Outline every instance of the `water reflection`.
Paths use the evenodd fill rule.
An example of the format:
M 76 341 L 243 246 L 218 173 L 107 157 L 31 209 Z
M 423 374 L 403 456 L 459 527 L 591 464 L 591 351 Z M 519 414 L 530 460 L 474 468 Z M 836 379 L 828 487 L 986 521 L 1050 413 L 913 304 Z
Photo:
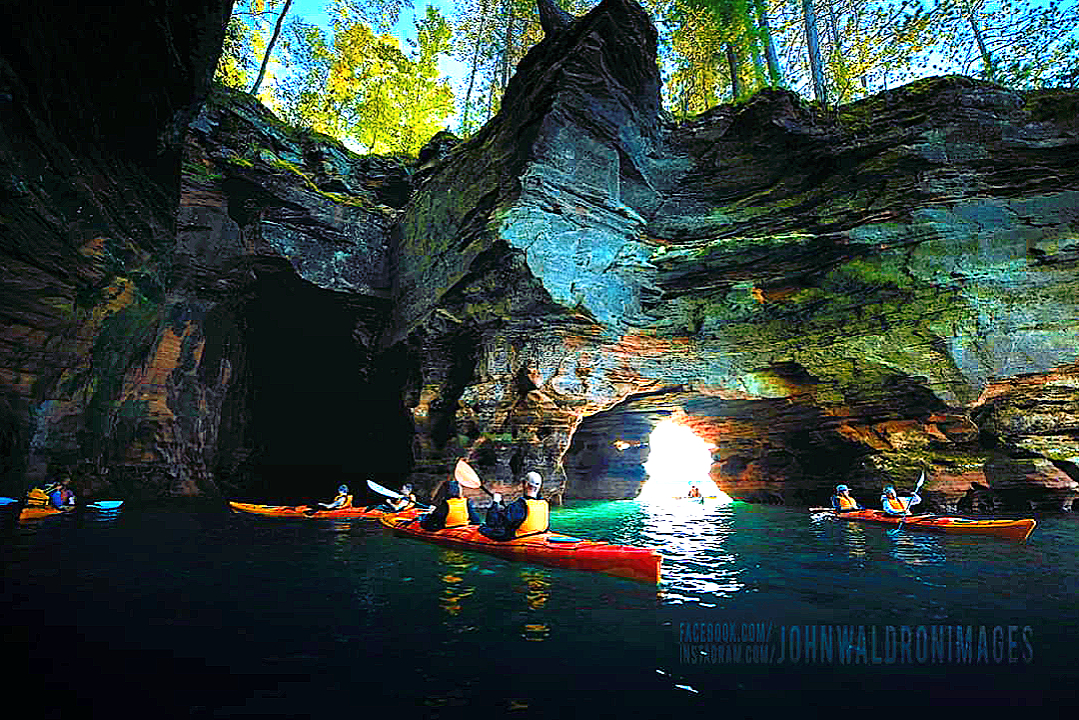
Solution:
M 810 518 L 810 525 L 813 535 L 819 539 L 828 542 L 833 542 L 838 539 L 842 544 L 850 558 L 858 560 L 865 560 L 869 558 L 869 548 L 865 526 L 857 522 L 845 521 L 829 512 L 811 513 Z
M 464 601 L 475 593 L 476 587 L 465 583 L 465 577 L 474 564 L 469 561 L 468 556 L 461 552 L 449 550 L 442 550 L 439 554 L 439 561 L 446 566 L 444 574 L 440 578 L 444 586 L 441 591 L 439 599 L 439 604 L 441 608 L 449 617 L 454 618 L 461 614 Z
M 721 598 L 730 597 L 747 587 L 740 577 L 744 571 L 744 564 L 726 545 L 735 532 L 733 506 L 709 506 L 673 500 L 669 502 L 641 503 L 639 516 L 643 526 L 637 533 L 636 544 L 662 548 L 664 568 L 665 599 L 676 602 L 700 602 L 699 593 Z
M 523 590 L 529 615 L 544 610 L 550 598 L 551 579 L 549 573 L 541 570 L 520 570 L 518 576 L 523 584 Z M 527 641 L 543 641 L 549 638 L 551 631 L 549 624 L 539 621 L 539 618 L 528 617 L 529 622 L 523 624 L 521 636 Z
M 352 524 L 345 520 L 329 520 L 322 528 L 323 532 L 330 534 L 330 545 L 332 557 L 336 560 L 347 561 L 351 559 L 353 545 L 351 536 Z
M 122 509 L 118 508 L 103 509 L 89 509 L 80 519 L 84 522 L 90 524 L 100 524 L 105 525 L 116 524 L 120 516 Z
M 942 547 L 943 540 L 940 536 L 914 533 L 906 533 L 902 532 L 887 536 L 892 542 L 888 555 L 896 560 L 910 566 L 943 565 L 947 559 Z

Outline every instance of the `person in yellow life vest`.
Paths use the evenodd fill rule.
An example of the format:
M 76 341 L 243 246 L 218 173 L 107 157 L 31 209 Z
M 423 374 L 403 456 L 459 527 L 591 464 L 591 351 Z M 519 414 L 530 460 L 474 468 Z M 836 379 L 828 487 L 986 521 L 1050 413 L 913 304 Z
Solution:
M 921 502 L 921 498 L 917 494 L 913 494 L 905 499 L 898 497 L 894 486 L 888 485 L 884 489 L 881 499 L 883 511 L 890 515 L 909 515 L 909 508 Z
M 846 512 L 863 509 L 858 503 L 850 494 L 849 488 L 844 484 L 836 485 L 836 494 L 832 496 L 831 501 L 832 508 L 837 512 Z
M 307 514 L 312 514 L 320 510 L 330 510 L 351 507 L 353 498 L 347 485 L 343 484 L 338 487 L 336 497 L 329 503 L 318 503 L 304 512 Z
M 542 480 L 539 474 L 533 471 L 528 473 L 523 480 L 523 496 L 507 506 L 503 506 L 500 495 L 495 493 L 484 523 L 478 530 L 486 537 L 496 540 L 507 540 L 541 533 L 548 530 L 549 508 L 547 501 L 538 498 Z
M 447 528 L 463 527 L 469 525 L 479 525 L 481 520 L 478 513 L 467 499 L 462 496 L 459 483 L 455 480 L 449 480 L 444 486 L 444 497 L 436 503 L 434 510 L 420 518 L 419 525 L 423 529 L 431 532 Z
M 694 484 L 689 489 L 687 497 L 691 498 L 701 498 L 702 494 L 699 487 Z
M 71 480 L 66 478 L 62 481 L 49 485 L 43 489 L 39 488 L 31 489 L 27 495 L 26 506 L 31 507 L 49 507 L 53 509 L 65 511 L 75 510 L 76 497 L 70 489 Z

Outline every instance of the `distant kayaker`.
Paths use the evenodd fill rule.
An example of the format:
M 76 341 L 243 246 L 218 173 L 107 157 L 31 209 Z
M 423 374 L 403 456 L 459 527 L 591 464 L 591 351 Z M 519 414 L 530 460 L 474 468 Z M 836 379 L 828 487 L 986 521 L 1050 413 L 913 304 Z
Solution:
M 444 496 L 437 502 L 433 511 L 423 516 L 419 522 L 420 527 L 428 531 L 435 531 L 447 528 L 463 527 L 469 525 L 478 525 L 481 521 L 479 514 L 468 500 L 462 496 L 459 483 L 455 480 L 449 480 L 444 486 Z
M 549 508 L 547 501 L 539 499 L 539 493 L 542 483 L 542 477 L 533 470 L 524 477 L 522 484 L 523 496 L 507 506 L 503 506 L 500 494 L 495 492 L 493 496 L 494 501 L 488 510 L 485 522 L 478 530 L 485 536 L 495 540 L 507 540 L 541 533 L 548 530 Z
M 50 502 L 55 509 L 64 510 L 69 510 L 74 508 L 76 501 L 75 494 L 70 490 L 71 480 L 66 478 L 49 490 L 49 496 Z
M 343 484 L 338 487 L 336 497 L 329 503 L 316 503 L 315 507 L 309 508 L 308 512 L 311 513 L 321 510 L 332 510 L 342 508 L 351 507 L 353 498 L 347 485 Z
M 402 486 L 401 491 L 402 498 L 388 498 L 386 502 L 393 512 L 401 512 L 412 508 L 416 506 L 418 501 L 414 492 L 411 484 L 407 483 Z
M 379 510 L 390 513 L 395 513 L 410 509 L 418 505 L 418 501 L 414 492 L 411 484 L 405 483 L 402 487 L 400 493 L 400 497 L 388 497 L 379 502 L 366 506 L 366 510 L 370 511 L 375 510 Z
M 909 514 L 909 508 L 921 502 L 921 498 L 917 494 L 913 494 L 906 499 L 898 497 L 895 488 L 891 485 L 886 485 L 884 489 L 881 499 L 883 511 L 890 515 L 904 515 Z
M 689 488 L 688 495 L 689 498 L 701 498 L 702 494 L 700 488 L 694 484 Z
M 862 509 L 858 503 L 850 494 L 849 488 L 844 484 L 836 485 L 836 494 L 832 496 L 831 501 L 832 508 L 837 512 L 848 512 Z

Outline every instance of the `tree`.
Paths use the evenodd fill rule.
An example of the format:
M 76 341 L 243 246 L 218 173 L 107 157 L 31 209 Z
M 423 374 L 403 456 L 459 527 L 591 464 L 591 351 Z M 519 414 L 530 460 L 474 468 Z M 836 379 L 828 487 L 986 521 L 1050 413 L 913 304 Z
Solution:
M 827 104 L 827 94 L 823 71 L 823 66 L 819 43 L 816 14 L 813 0 L 802 0 L 802 8 L 805 27 L 806 46 L 808 53 L 808 60 L 814 96 L 822 105 Z
M 249 93 L 256 96 L 260 86 L 264 78 L 274 45 L 279 37 L 284 21 L 293 0 L 285 0 L 284 6 L 276 22 L 272 36 L 267 45 L 260 68 L 258 75 Z
M 438 59 L 449 51 L 450 25 L 434 6 L 429 6 L 423 18 L 416 21 L 417 38 L 411 58 L 400 50 L 398 39 L 388 34 L 377 34 L 363 16 L 342 4 L 336 8 L 332 41 L 319 27 L 294 20 L 286 32 L 287 60 L 290 71 L 278 90 L 283 114 L 292 123 L 350 141 L 371 152 L 415 154 L 432 135 L 445 126 L 445 121 L 453 112 L 453 95 L 447 80 L 438 77 Z

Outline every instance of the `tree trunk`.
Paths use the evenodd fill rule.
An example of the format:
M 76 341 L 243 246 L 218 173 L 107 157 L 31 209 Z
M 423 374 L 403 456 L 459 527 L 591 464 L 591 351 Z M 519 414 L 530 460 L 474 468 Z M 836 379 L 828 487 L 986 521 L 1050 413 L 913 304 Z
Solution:
M 502 80 L 501 84 L 503 91 L 507 87 L 510 75 L 510 60 L 512 52 L 513 36 L 513 26 L 514 16 L 511 0 L 506 0 L 505 4 L 507 17 L 506 24 L 504 50 L 502 61 Z
M 729 41 L 726 45 L 726 55 L 730 73 L 731 85 L 733 101 L 737 101 L 741 97 L 742 91 L 739 80 L 738 73 L 738 60 L 737 55 L 732 44 Z
M 773 86 L 782 87 L 784 83 L 773 38 L 771 33 L 765 0 L 755 0 L 758 17 L 758 23 L 762 36 L 770 81 Z
M 256 95 L 264 78 L 275 42 L 278 38 L 282 28 L 284 20 L 293 0 L 286 0 L 284 7 L 277 20 L 274 31 L 268 43 L 260 69 L 259 73 L 250 91 L 250 95 Z
M 464 109 L 462 123 L 462 132 L 468 133 L 468 118 L 470 106 L 470 97 L 472 93 L 476 74 L 481 43 L 486 26 L 487 16 L 487 3 L 483 2 L 481 9 L 482 20 L 477 34 L 468 85 L 464 102 Z
M 828 0 L 829 28 L 832 40 L 834 64 L 837 69 L 837 74 L 836 83 L 838 90 L 837 104 L 841 102 L 849 85 L 848 74 L 838 30 L 838 23 L 834 7 L 835 0 Z
M 810 69 L 814 90 L 814 94 L 817 101 L 824 105 L 828 103 L 823 72 L 823 65 L 820 52 L 816 16 L 812 0 L 803 0 L 804 21 L 805 25 Z
M 979 26 L 976 19 L 974 12 L 969 3 L 964 2 L 965 12 L 971 27 L 983 61 L 985 75 L 988 80 L 995 81 L 995 69 L 992 56 L 986 45 Z

